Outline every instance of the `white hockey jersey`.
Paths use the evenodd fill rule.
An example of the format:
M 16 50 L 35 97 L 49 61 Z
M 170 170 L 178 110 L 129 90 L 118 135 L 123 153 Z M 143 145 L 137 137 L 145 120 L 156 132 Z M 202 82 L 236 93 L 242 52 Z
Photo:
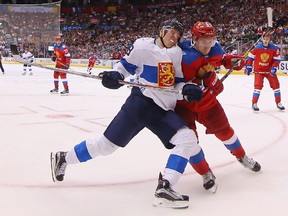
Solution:
M 22 56 L 22 58 L 28 62 L 33 62 L 34 60 L 34 55 L 32 53 L 28 52 L 27 53 L 23 53 Z
M 184 84 L 183 74 L 181 68 L 182 52 L 178 45 L 168 49 L 166 48 L 160 48 L 156 43 L 156 39 L 152 38 L 141 38 L 136 40 L 128 53 L 124 56 L 122 60 L 115 65 L 112 69 L 121 72 L 126 78 L 132 74 L 134 76 L 137 83 L 156 86 L 165 88 L 178 89 L 178 90 L 182 88 Z M 141 88 L 142 93 L 153 100 L 156 104 L 166 110 L 174 110 L 177 100 L 183 99 L 183 95 L 171 92 L 157 91 L 157 90 Z

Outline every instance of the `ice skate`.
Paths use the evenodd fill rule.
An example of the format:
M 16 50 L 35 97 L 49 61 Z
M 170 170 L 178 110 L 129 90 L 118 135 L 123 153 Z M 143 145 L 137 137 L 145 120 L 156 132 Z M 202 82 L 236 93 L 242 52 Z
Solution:
M 162 178 L 162 174 L 160 172 L 159 176 L 158 185 L 155 192 L 153 206 L 172 208 L 188 208 L 189 204 L 189 196 L 179 194 L 172 189 L 170 184 L 168 180 Z
M 58 88 L 55 88 L 49 91 L 51 92 L 49 93 L 54 94 L 58 94 Z
M 64 89 L 60 94 L 63 96 L 70 94 L 69 93 L 69 89 Z
M 247 157 L 245 154 L 245 156 L 237 160 L 244 166 L 244 167 L 249 169 L 255 172 L 257 172 L 261 170 L 261 165 L 257 162 L 253 160 L 254 159 Z
M 33 72 L 30 72 L 29 74 L 30 76 L 33 75 Z
M 26 75 L 26 72 L 23 72 L 22 75 Z
M 286 109 L 285 108 L 281 103 L 281 102 L 277 103 L 276 104 L 277 108 L 282 111 Z
M 218 185 L 217 184 L 215 181 L 216 178 L 211 170 L 209 170 L 206 174 L 202 175 L 203 181 L 203 186 L 205 190 L 208 190 L 212 192 L 213 193 L 215 193 L 217 190 Z
M 67 163 L 65 159 L 67 152 L 59 152 L 55 153 L 51 153 L 50 158 L 51 166 L 52 178 L 54 182 L 61 181 L 63 181 L 65 173 L 66 167 L 67 167 Z
M 257 105 L 257 103 L 252 103 L 252 107 L 253 111 L 258 112 L 260 110 Z

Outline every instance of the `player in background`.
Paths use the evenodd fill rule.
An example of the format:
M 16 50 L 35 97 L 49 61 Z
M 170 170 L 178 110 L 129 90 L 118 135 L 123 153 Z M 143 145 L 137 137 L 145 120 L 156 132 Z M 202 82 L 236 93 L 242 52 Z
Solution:
M 281 103 L 281 99 L 280 84 L 276 72 L 277 72 L 277 68 L 281 60 L 280 57 L 279 47 L 275 45 L 271 42 L 271 34 L 267 34 L 262 37 L 262 41 L 258 43 L 248 56 L 247 59 L 247 63 L 245 69 L 245 73 L 249 76 L 253 70 L 254 72 L 254 89 L 252 99 L 252 109 L 257 112 L 260 110 L 257 104 L 263 87 L 264 79 L 265 78 L 267 79 L 270 85 L 274 92 L 275 101 L 276 103 L 276 107 L 280 110 L 285 110 L 285 107 Z M 253 61 L 254 63 L 254 71 L 253 68 Z
M 5 74 L 5 73 L 2 63 L 2 52 L 0 49 L 0 68 L 3 74 Z
M 52 61 L 56 62 L 56 68 L 67 69 L 69 69 L 70 65 L 71 56 L 68 48 L 65 43 L 62 42 L 62 40 L 61 36 L 57 36 L 56 38 L 56 42 L 54 45 L 54 52 L 51 57 Z M 69 93 L 69 91 L 67 77 L 66 73 L 61 72 L 57 71 L 54 71 L 54 76 L 53 74 L 54 80 L 54 89 L 50 90 L 50 93 L 57 94 L 59 90 L 59 77 L 61 78 L 63 85 L 64 89 L 61 93 L 61 95 L 68 95 Z
M 63 152 L 51 153 L 51 164 L 54 181 L 63 181 L 65 170 L 68 164 L 73 164 L 81 162 L 85 162 L 100 155 L 108 155 L 116 151 L 119 147 L 124 148 L 130 141 L 135 136 L 145 127 L 157 135 L 167 149 L 172 149 L 164 172 L 159 174 L 158 185 L 155 192 L 155 198 L 154 205 L 176 208 L 186 208 L 189 204 L 189 197 L 178 193 L 171 188 L 175 184 L 183 173 L 189 158 L 202 152 L 201 148 L 197 143 L 196 135 L 174 111 L 177 100 L 185 98 L 188 101 L 200 100 L 202 96 L 202 92 L 201 88 L 193 84 L 185 84 L 183 81 L 183 74 L 181 68 L 181 63 L 182 53 L 177 44 L 183 33 L 183 28 L 181 23 L 174 19 L 163 22 L 159 28 L 158 38 L 143 38 L 137 39 L 125 57 L 114 66 L 113 71 L 105 71 L 101 74 L 102 78 L 102 84 L 106 87 L 112 89 L 117 89 L 123 85 L 118 82 L 132 74 L 134 74 L 139 77 L 139 83 L 172 89 L 178 89 L 181 93 L 154 90 L 136 87 L 132 87 L 131 92 L 126 101 L 105 131 L 103 135 L 97 138 L 83 141 L 67 152 Z
M 22 58 L 26 61 L 30 63 L 34 62 L 35 59 L 33 54 L 27 50 L 29 49 L 27 48 L 25 48 L 24 51 L 23 55 L 22 53 Z M 32 66 L 27 64 L 23 64 L 23 71 L 22 75 L 26 75 L 27 69 L 28 67 L 29 75 L 33 75 L 32 68 Z
M 97 59 L 98 61 L 98 55 L 97 57 L 96 53 L 97 52 L 93 53 L 93 55 L 89 57 L 88 61 L 87 72 L 89 74 L 93 73 L 91 71 L 94 66 L 97 61 L 98 63 Z
M 214 134 L 218 139 L 222 141 L 227 150 L 232 153 L 241 164 L 255 172 L 259 171 L 262 167 L 257 162 L 247 156 L 239 139 L 230 124 L 223 108 L 217 99 L 217 97 L 223 90 L 223 84 L 218 78 L 214 69 L 222 65 L 228 69 L 240 58 L 240 64 L 233 68 L 236 70 L 240 70 L 245 64 L 244 58 L 236 55 L 225 54 L 221 46 L 216 40 L 216 31 L 210 22 L 196 22 L 191 30 L 192 36 L 192 40 L 188 40 L 184 41 L 179 44 L 183 51 L 182 68 L 184 75 L 185 82 L 192 82 L 198 85 L 203 85 L 203 98 L 198 102 L 196 101 L 189 103 L 183 100 L 177 103 L 175 110 L 186 122 L 191 130 L 192 128 L 197 135 L 196 121 L 205 126 L 206 130 L 206 134 Z M 214 192 L 217 187 L 215 181 L 215 177 L 208 164 L 203 162 L 204 155 L 202 152 L 202 155 L 197 157 L 191 157 L 189 161 L 192 166 L 203 178 L 203 187 L 207 190 Z

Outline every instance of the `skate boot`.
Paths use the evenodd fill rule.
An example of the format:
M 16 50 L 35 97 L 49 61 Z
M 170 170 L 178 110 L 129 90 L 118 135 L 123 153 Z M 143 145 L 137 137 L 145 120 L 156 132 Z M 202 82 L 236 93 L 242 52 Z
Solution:
M 277 108 L 282 111 L 283 110 L 285 110 L 285 108 L 281 103 L 281 102 L 277 103 L 276 104 Z
M 69 93 L 69 89 L 64 89 L 60 94 L 63 96 L 70 94 Z
M 26 75 L 26 72 L 23 72 L 22 75 Z
M 58 88 L 55 88 L 49 91 L 51 92 L 49 93 L 54 94 L 58 94 Z
M 215 181 L 216 178 L 211 170 L 209 170 L 206 174 L 202 175 L 203 181 L 203 188 L 204 186 L 205 190 L 207 190 L 212 191 L 210 192 L 215 193 L 217 189 L 217 185 Z
M 257 162 L 253 160 L 254 159 L 247 157 L 245 154 L 245 156 L 237 160 L 244 166 L 244 167 L 249 169 L 255 172 L 257 172 L 261 170 L 261 165 Z
M 67 163 L 65 159 L 67 152 L 58 152 L 56 153 L 51 153 L 50 158 L 51 162 L 51 166 L 52 178 L 54 182 L 61 181 L 63 181 L 65 173 L 66 167 L 67 167 Z
M 252 103 L 252 107 L 253 111 L 258 112 L 259 110 L 258 105 L 257 107 L 257 103 Z
M 159 176 L 158 185 L 155 192 L 154 196 L 155 198 L 154 199 L 153 206 L 163 207 L 174 208 L 188 208 L 189 204 L 189 196 L 179 194 L 172 189 L 170 184 L 168 180 L 162 178 L 162 174 L 160 172 Z

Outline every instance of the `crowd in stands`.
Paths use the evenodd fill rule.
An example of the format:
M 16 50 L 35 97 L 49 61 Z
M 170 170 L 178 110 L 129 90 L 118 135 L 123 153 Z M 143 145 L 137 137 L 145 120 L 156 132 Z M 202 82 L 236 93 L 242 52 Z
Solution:
M 278 19 L 280 16 L 288 14 L 288 5 L 287 1 L 255 0 L 220 0 L 216 1 L 208 0 L 206 1 L 197 1 L 193 4 L 187 5 L 160 6 L 152 5 L 144 10 L 134 9 L 122 11 L 121 10 L 101 12 L 97 12 L 88 13 L 84 11 L 71 13 L 61 13 L 61 24 L 60 28 L 65 42 L 70 48 L 73 58 L 87 58 L 95 51 L 100 58 L 110 58 L 114 53 L 126 51 L 131 44 L 139 37 L 153 37 L 156 35 L 158 26 L 160 22 L 167 19 L 176 18 L 183 23 L 186 30 L 183 38 L 190 38 L 189 32 L 193 24 L 198 21 L 210 21 L 216 28 L 218 33 L 217 39 L 228 52 L 235 48 L 237 41 L 241 41 L 241 44 L 247 44 L 248 49 L 251 45 L 251 41 L 255 41 L 267 26 L 267 22 L 266 7 L 272 7 L 274 19 Z M 27 21 L 26 26 L 31 23 L 30 27 L 41 25 L 41 17 L 32 17 L 28 21 L 24 14 L 17 22 L 12 24 L 20 27 L 25 25 L 22 23 Z M 288 44 L 288 34 L 283 34 L 284 30 L 279 29 L 274 37 L 273 42 L 277 44 Z M 35 38 L 31 38 L 32 43 L 42 43 L 46 44 L 47 40 L 51 40 L 52 31 L 45 36 L 42 34 L 42 41 L 35 41 Z M 48 52 L 39 48 L 35 56 Z M 282 52 L 288 53 L 285 47 Z M 241 47 L 245 51 L 247 47 Z M 30 28 L 27 32 L 34 30 Z M 1 32 L 0 34 L 0 44 L 1 42 Z M 13 31 L 16 31 L 14 27 Z

